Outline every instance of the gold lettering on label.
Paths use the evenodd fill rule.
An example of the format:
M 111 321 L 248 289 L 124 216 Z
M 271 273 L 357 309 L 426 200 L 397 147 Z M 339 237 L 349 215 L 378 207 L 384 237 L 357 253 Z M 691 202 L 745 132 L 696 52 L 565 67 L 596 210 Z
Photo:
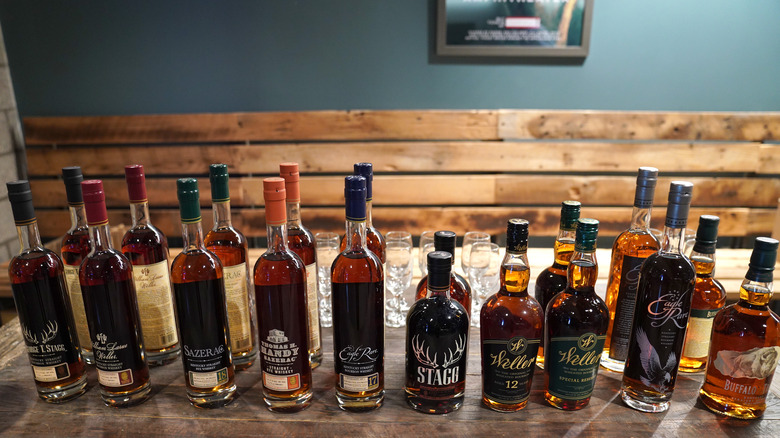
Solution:
M 501 369 L 514 370 L 518 370 L 530 368 L 534 364 L 535 358 L 530 358 L 526 355 L 518 356 L 511 360 L 507 358 L 506 350 L 503 350 L 497 355 L 490 354 L 492 360 L 491 365 Z
M 592 351 L 588 352 L 583 355 L 578 355 L 576 347 L 571 347 L 568 351 L 564 352 L 560 351 L 558 353 L 561 357 L 559 361 L 574 366 L 591 366 L 599 363 L 600 358 L 600 354 L 595 354 L 598 352 Z

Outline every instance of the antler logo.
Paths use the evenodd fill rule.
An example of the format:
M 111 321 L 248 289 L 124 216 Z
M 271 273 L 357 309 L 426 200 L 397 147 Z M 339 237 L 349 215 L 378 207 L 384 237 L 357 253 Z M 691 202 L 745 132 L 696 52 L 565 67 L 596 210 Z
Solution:
M 430 347 L 425 345 L 425 341 L 420 341 L 419 334 L 412 339 L 412 348 L 418 362 L 423 366 L 435 369 L 440 368 L 447 368 L 459 362 L 464 354 L 466 345 L 465 339 L 462 335 L 455 341 L 454 350 L 450 347 L 444 355 L 442 365 L 437 362 L 438 354 L 435 354 L 433 358 L 430 357 Z
M 42 332 L 38 333 L 32 333 L 28 328 L 23 326 L 22 332 L 25 339 L 28 343 L 39 345 L 40 344 L 45 344 L 47 343 L 56 337 L 58 330 L 58 325 L 56 321 L 47 321 L 46 327 Z

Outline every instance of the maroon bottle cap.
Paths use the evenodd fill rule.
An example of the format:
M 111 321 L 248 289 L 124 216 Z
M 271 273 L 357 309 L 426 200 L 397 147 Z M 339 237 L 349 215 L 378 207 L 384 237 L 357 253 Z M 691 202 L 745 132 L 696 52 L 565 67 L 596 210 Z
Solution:
M 147 196 L 145 184 L 145 177 L 143 165 L 127 165 L 125 169 L 126 180 L 128 189 L 129 199 L 131 203 L 147 202 Z
M 103 184 L 101 180 L 89 180 L 81 182 L 82 191 L 85 207 L 86 218 L 88 226 L 97 226 L 104 225 L 108 223 L 107 213 L 105 201 L 105 194 L 103 190 Z

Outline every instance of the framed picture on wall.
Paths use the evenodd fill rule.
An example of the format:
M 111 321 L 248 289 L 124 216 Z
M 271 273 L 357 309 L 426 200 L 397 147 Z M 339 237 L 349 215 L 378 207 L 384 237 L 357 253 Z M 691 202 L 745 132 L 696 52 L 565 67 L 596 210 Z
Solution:
M 588 53 L 594 0 L 438 0 L 438 10 L 436 35 L 438 55 L 451 56 L 551 57 L 572 57 L 585 58 Z

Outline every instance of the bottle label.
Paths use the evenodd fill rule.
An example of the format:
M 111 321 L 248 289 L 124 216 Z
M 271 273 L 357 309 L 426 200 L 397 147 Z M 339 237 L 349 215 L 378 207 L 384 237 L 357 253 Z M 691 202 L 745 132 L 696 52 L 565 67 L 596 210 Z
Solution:
M 260 350 L 262 359 L 263 379 L 265 387 L 272 390 L 285 391 L 299 389 L 301 384 L 300 379 L 300 373 L 295 371 L 300 370 L 299 356 L 308 363 L 308 351 L 301 351 L 300 346 L 294 340 L 290 340 L 283 330 L 271 329 L 264 340 L 261 340 Z
M 247 280 L 246 262 L 236 265 L 223 267 L 223 278 L 226 297 L 231 345 L 233 353 L 243 352 L 252 349 L 252 339 L 250 313 Z
M 407 367 L 408 379 L 413 379 L 418 385 L 421 396 L 430 399 L 449 399 L 464 389 L 458 385 L 465 381 L 467 360 L 468 356 L 467 349 L 468 339 L 467 334 L 450 335 L 443 338 L 433 339 L 418 333 L 413 336 L 407 346 Z
M 189 382 L 192 387 L 199 388 L 212 388 L 227 383 L 229 379 L 228 369 L 226 367 L 212 372 L 199 372 L 189 371 L 188 374 Z
M 541 339 L 527 339 L 523 337 L 516 337 L 508 340 L 483 340 L 482 347 L 483 393 L 493 401 L 505 404 L 517 404 L 526 401 L 529 397 L 535 362 Z
M 550 350 L 545 366 L 549 373 L 549 381 L 548 392 L 554 396 L 566 400 L 582 400 L 591 396 L 594 387 L 606 335 L 599 336 L 594 333 L 586 333 L 580 336 L 568 337 L 559 337 L 551 338 L 549 342 Z
M 774 375 L 776 367 L 780 358 L 780 347 L 772 346 L 774 347 L 759 347 L 744 351 L 723 350 L 718 352 L 713 365 L 723 376 L 739 379 L 767 379 Z M 747 385 L 738 385 L 731 383 L 732 388 L 723 388 L 729 391 L 750 395 L 750 389 L 739 388 L 738 386 L 749 386 Z M 728 380 L 726 386 L 729 386 Z
M 305 266 L 307 285 L 307 303 L 309 322 L 309 347 L 311 351 L 320 350 L 321 344 L 319 314 L 317 290 L 316 267 L 316 262 Z
M 63 363 L 52 366 L 44 367 L 32 366 L 34 374 L 34 379 L 39 382 L 55 382 L 70 377 L 70 371 L 67 363 Z
M 98 369 L 98 380 L 101 385 L 109 387 L 120 387 L 129 385 L 134 382 L 132 370 L 127 369 L 116 371 L 107 371 Z
M 618 290 L 614 321 L 610 342 L 609 358 L 619 361 L 625 361 L 628 353 L 628 348 L 635 309 L 640 272 L 641 267 L 646 258 L 635 257 L 625 255 L 623 258 L 620 281 Z
M 721 308 L 716 309 L 691 310 L 691 316 L 688 325 L 686 339 L 683 351 L 683 357 L 694 358 L 703 358 L 708 357 L 710 340 L 714 318 Z
M 64 275 L 69 296 L 77 334 L 79 343 L 84 350 L 91 351 L 91 342 L 84 304 L 79 278 L 79 265 L 70 265 L 64 264 Z
M 150 265 L 133 265 L 133 277 L 135 285 L 144 343 L 147 350 L 159 350 L 172 346 L 178 342 L 173 307 L 170 277 L 168 264 L 166 260 Z
M 278 391 L 293 391 L 301 388 L 300 374 L 284 375 L 276 375 L 263 371 L 263 384 L 265 388 Z

